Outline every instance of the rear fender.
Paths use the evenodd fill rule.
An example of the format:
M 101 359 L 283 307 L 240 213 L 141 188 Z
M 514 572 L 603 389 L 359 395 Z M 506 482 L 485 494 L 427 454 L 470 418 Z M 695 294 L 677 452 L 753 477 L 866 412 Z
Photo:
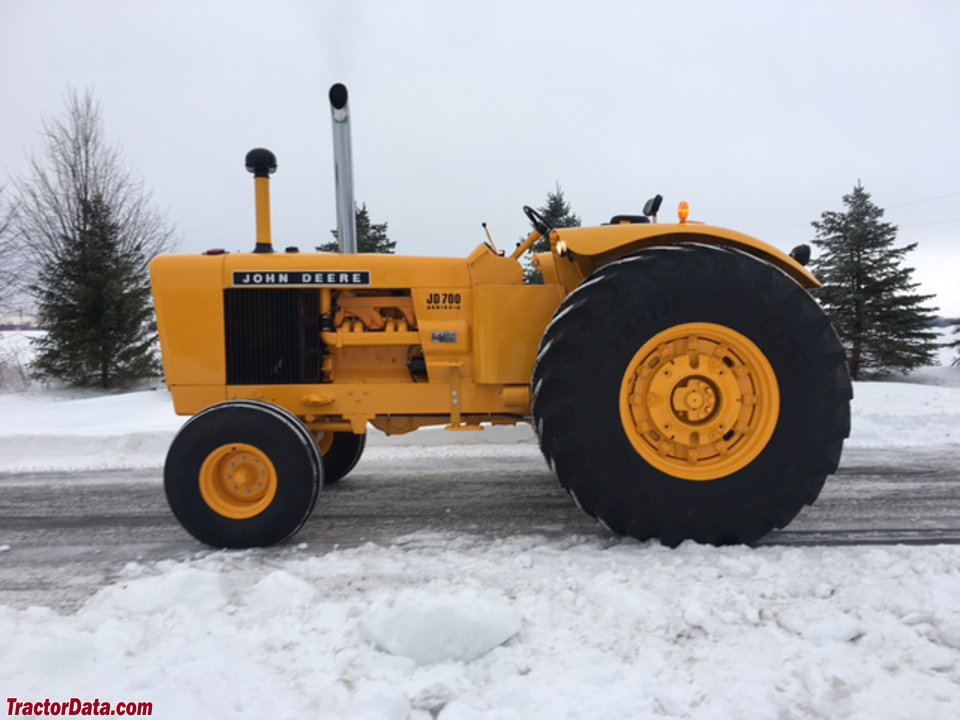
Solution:
M 601 266 L 644 248 L 693 242 L 734 248 L 755 256 L 781 269 L 803 287 L 809 289 L 821 287 L 820 283 L 812 273 L 783 251 L 748 235 L 723 228 L 701 224 L 686 223 L 682 224 L 627 224 L 596 227 L 560 228 L 555 230 L 556 236 L 554 244 L 560 254 L 566 256 L 579 266 L 585 278 Z

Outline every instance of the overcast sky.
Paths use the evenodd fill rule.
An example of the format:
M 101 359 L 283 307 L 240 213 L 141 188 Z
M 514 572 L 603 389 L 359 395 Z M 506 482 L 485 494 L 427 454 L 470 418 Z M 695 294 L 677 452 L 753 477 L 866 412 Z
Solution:
M 521 205 L 540 205 L 558 181 L 585 224 L 597 224 L 617 213 L 638 212 L 647 196 L 662 193 L 666 220 L 681 199 L 691 202 L 692 218 L 750 233 L 785 250 L 812 237 L 809 223 L 827 209 L 842 209 L 841 197 L 860 180 L 900 230 L 900 241 L 920 243 L 909 259 L 926 291 L 935 293 L 942 313 L 960 317 L 960 3 L 952 0 L 753 2 L 720 1 L 608 2 L 409 2 L 257 1 L 0 0 L 0 185 L 24 168 L 26 154 L 42 150 L 37 133 L 44 119 L 60 114 L 69 88 L 91 89 L 101 105 L 107 136 L 143 176 L 156 204 L 176 226 L 181 251 L 253 248 L 253 184 L 242 163 L 247 149 L 265 145 L 279 156 L 272 187 L 275 245 L 308 248 L 326 240 L 336 223 L 328 87 L 337 80 L 349 86 L 357 201 L 367 203 L 373 222 L 385 222 L 403 254 L 465 256 L 482 238 L 480 223 L 486 220 L 501 247 L 528 231 Z

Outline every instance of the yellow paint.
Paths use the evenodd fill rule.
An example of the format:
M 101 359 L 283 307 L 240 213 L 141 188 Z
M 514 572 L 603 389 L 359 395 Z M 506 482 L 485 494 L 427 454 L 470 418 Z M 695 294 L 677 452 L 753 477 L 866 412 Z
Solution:
M 482 245 L 476 248 L 466 260 L 470 277 L 470 286 L 478 286 L 488 284 L 510 285 L 523 283 L 523 272 L 522 267 L 518 261 L 510 257 L 503 257 L 491 252 L 486 246 Z
M 623 224 L 599 227 L 561 228 L 556 231 L 587 274 L 602 265 L 642 248 L 686 242 L 691 242 L 732 247 L 758 257 L 780 268 L 806 289 L 820 287 L 821 283 L 805 268 L 787 254 L 768 244 L 742 233 L 704 224 Z
M 256 242 L 258 246 L 265 247 L 271 247 L 272 242 L 271 231 L 270 203 L 269 188 L 269 177 L 255 177 Z
M 624 374 L 620 392 L 620 414 L 625 433 L 635 449 L 646 462 L 668 475 L 689 481 L 713 481 L 732 474 L 752 463 L 766 446 L 773 434 L 779 418 L 780 400 L 777 378 L 769 362 L 760 349 L 745 336 L 725 326 L 709 323 L 686 323 L 660 332 L 644 344 L 631 359 Z
M 473 319 L 474 333 L 474 381 L 478 383 L 529 383 L 540 337 L 563 297 L 558 285 L 544 285 L 484 286 L 476 288 Z M 531 342 L 531 338 L 537 338 L 537 343 Z
M 410 380 L 410 374 L 406 364 L 410 353 L 409 346 L 354 346 L 340 347 L 328 346 L 331 360 L 329 378 L 332 382 L 321 387 L 325 398 L 336 397 L 335 390 L 339 385 L 347 383 L 364 383 L 368 384 L 397 383 L 407 384 Z M 418 343 L 419 339 L 417 335 L 411 342 Z
M 321 431 L 314 434 L 321 456 L 326 456 L 333 445 L 334 437 L 334 431 Z
M 322 425 L 327 418 L 329 422 L 356 421 L 362 423 L 368 422 L 379 415 L 443 415 L 450 417 L 450 378 L 448 367 L 441 381 L 416 383 L 408 381 L 380 382 L 335 382 L 318 386 L 292 385 L 266 385 L 226 386 L 226 399 L 255 399 L 285 407 L 299 417 L 313 416 L 317 418 L 313 424 Z M 519 408 L 506 402 L 501 392 L 502 386 L 482 384 L 467 380 L 461 382 L 461 410 L 464 415 L 528 415 L 528 408 Z M 334 400 L 320 408 L 304 403 L 304 388 L 317 387 Z M 208 405 L 199 404 L 186 408 L 188 414 L 198 413 Z M 172 387 L 175 396 L 179 391 Z
M 529 384 L 521 385 L 504 386 L 501 391 L 503 403 L 508 406 L 524 409 L 529 408 L 531 397 Z
M 225 344 L 222 271 L 225 256 L 171 255 L 156 258 L 150 265 L 151 278 L 166 380 L 171 387 L 190 385 L 224 385 L 226 378 L 224 351 Z
M 210 509 L 228 519 L 241 520 L 252 518 L 266 510 L 274 500 L 277 490 L 277 472 L 269 457 L 259 449 L 251 445 L 240 443 L 233 443 L 221 446 L 210 453 L 202 464 L 198 479 L 201 496 Z
M 536 264 L 543 278 L 545 284 L 554 285 L 560 285 L 560 280 L 556 266 L 556 260 L 552 252 L 538 253 L 535 257 Z
M 367 332 L 363 325 L 356 323 L 351 323 L 346 327 L 342 327 L 334 332 L 322 332 L 321 337 L 328 346 L 337 348 L 363 346 L 413 345 L 420 342 L 420 335 L 416 332 L 411 332 L 392 330 L 381 332 Z
M 516 259 L 521 257 L 525 253 L 532 248 L 532 247 L 542 236 L 538 231 L 533 230 L 528 236 L 514 251 L 511 256 L 512 258 Z

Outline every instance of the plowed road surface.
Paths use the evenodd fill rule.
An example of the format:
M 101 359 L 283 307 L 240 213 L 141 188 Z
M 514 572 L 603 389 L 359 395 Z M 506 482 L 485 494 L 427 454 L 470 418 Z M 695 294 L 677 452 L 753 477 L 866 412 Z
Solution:
M 527 534 L 553 539 L 573 536 L 616 539 L 577 509 L 555 481 L 532 441 L 514 432 L 503 431 L 497 444 L 480 443 L 481 437 L 456 445 L 413 446 L 382 438 L 368 450 L 355 471 L 339 485 L 322 491 L 312 518 L 288 546 L 254 552 L 281 556 L 294 552 L 294 545 L 306 543 L 309 552 L 322 553 L 336 546 L 347 547 L 372 542 L 385 545 L 403 543 L 405 537 L 421 532 L 476 536 L 480 540 Z M 185 560 L 208 551 L 181 529 L 166 507 L 160 469 L 75 472 L 0 474 L 0 603 L 21 607 L 36 603 L 70 609 L 114 578 L 128 561 Z M 936 450 L 846 450 L 840 472 L 829 480 L 818 502 L 803 512 L 787 529 L 767 536 L 764 544 L 960 543 L 960 472 L 955 468 L 960 451 L 953 447 Z M 429 442 L 451 442 L 451 436 L 434 433 Z

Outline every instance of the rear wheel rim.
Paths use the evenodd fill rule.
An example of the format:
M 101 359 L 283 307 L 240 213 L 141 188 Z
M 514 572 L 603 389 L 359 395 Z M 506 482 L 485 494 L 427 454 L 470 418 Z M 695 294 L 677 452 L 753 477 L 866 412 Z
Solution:
M 669 328 L 655 335 L 638 350 L 627 365 L 620 391 L 620 411 L 623 428 L 632 445 L 645 461 L 666 474 L 684 480 L 704 482 L 726 477 L 746 467 L 758 457 L 772 437 L 779 417 L 780 399 L 776 374 L 763 352 L 747 337 L 726 326 L 710 323 L 686 323 Z
M 200 492 L 206 504 L 216 513 L 229 519 L 242 520 L 251 518 L 261 513 L 271 505 L 277 493 L 277 472 L 269 457 L 255 446 L 242 443 L 231 443 L 219 447 L 208 454 L 201 467 L 199 475 Z

